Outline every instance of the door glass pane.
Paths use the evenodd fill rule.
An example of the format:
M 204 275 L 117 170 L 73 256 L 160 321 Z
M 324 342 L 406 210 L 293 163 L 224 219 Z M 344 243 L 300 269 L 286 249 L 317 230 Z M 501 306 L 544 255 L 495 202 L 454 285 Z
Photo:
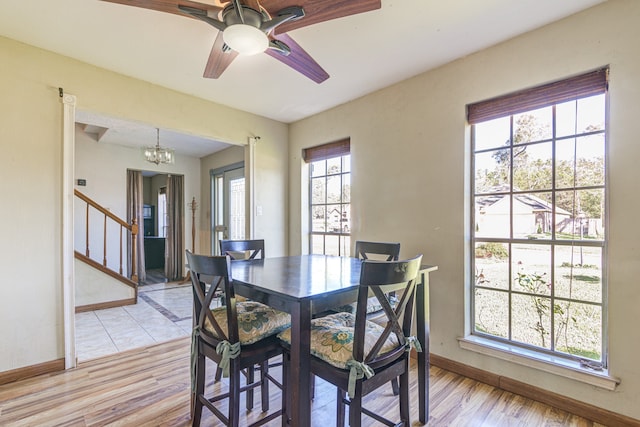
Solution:
M 244 177 L 230 180 L 229 185 L 229 216 L 230 222 L 228 226 L 229 228 L 229 238 L 233 240 L 245 239 L 245 181 Z

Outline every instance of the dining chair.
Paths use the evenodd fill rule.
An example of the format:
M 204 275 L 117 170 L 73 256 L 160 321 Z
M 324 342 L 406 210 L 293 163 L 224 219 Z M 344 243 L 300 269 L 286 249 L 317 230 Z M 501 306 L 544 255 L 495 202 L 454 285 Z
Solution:
M 268 365 L 269 359 L 283 355 L 283 350 L 276 334 L 290 326 L 290 318 L 288 314 L 254 301 L 237 302 L 232 279 L 230 275 L 230 258 L 226 256 L 212 256 L 196 255 L 186 251 L 193 289 L 193 301 L 192 370 L 192 426 L 199 426 L 203 407 L 206 407 L 227 426 L 238 427 L 239 421 L 240 393 L 246 391 L 247 409 L 253 409 L 253 390 L 260 386 L 262 411 L 269 412 L 269 383 L 273 383 L 282 390 L 282 407 L 278 410 L 270 413 L 251 425 L 256 427 L 285 413 L 286 391 L 285 386 L 286 366 L 283 370 L 283 379 L 282 384 L 269 374 Z M 206 358 L 213 360 L 229 379 L 228 392 L 206 396 Z M 211 309 L 212 300 L 220 287 L 226 293 L 226 305 Z M 217 406 L 218 402 L 228 398 L 228 410 L 226 414 Z M 252 381 L 255 366 L 259 366 L 260 378 L 256 381 Z M 241 382 L 241 374 L 247 377 L 245 386 Z
M 229 255 L 232 260 L 243 259 L 265 259 L 265 244 L 263 239 L 255 239 L 253 240 L 220 240 L 220 251 L 221 255 Z
M 411 259 L 402 261 L 363 261 L 358 290 L 358 302 L 355 313 L 341 312 L 314 319 L 311 323 L 311 372 L 337 387 L 337 426 L 343 427 L 345 419 L 345 405 L 349 405 L 349 426 L 354 427 L 362 426 L 362 413 L 388 426 L 410 426 L 409 399 L 409 363 L 411 346 L 421 351 L 419 343 L 415 337 L 410 336 L 416 290 L 416 280 L 420 267 L 422 254 Z M 396 377 L 400 377 L 399 410 L 400 422 L 394 422 L 364 407 L 362 398 Z M 382 307 L 386 321 L 384 326 L 367 320 L 366 306 L 371 292 Z M 399 298 L 394 310 L 384 294 L 391 290 L 398 292 Z M 291 329 L 289 328 L 278 335 L 286 347 L 291 341 Z
M 221 256 L 228 255 L 232 261 L 238 260 L 265 259 L 265 243 L 263 239 L 254 239 L 252 240 L 219 240 Z M 225 296 L 222 290 L 218 295 L 219 301 L 223 306 L 225 303 Z M 222 370 L 218 367 L 215 376 L 216 381 L 220 381 L 222 374 Z M 241 296 L 237 296 L 235 300 L 242 302 L 247 301 L 247 299 Z M 254 372 L 249 372 L 248 381 L 253 381 Z M 280 364 L 272 364 L 271 366 L 277 366 Z
M 395 261 L 399 260 L 400 248 L 400 243 L 364 241 L 356 241 L 354 251 L 354 257 L 364 260 L 372 260 Z M 375 297 L 370 297 L 367 301 L 367 314 L 368 320 L 377 321 L 377 319 L 384 320 L 383 311 L 381 306 Z M 345 311 L 355 313 L 357 303 L 350 303 L 333 310 L 338 312 Z M 399 386 L 397 378 L 391 381 L 392 393 L 397 396 L 399 393 Z M 397 301 L 395 292 L 387 293 L 387 298 L 393 307 Z

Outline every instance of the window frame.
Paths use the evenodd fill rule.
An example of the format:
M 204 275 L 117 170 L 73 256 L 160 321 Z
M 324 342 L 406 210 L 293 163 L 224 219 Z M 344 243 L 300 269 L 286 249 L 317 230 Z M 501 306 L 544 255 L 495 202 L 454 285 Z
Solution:
M 351 179 L 350 139 L 346 138 L 337 141 L 309 148 L 303 150 L 303 159 L 308 165 L 308 228 L 308 250 L 310 254 L 314 254 L 314 236 L 322 236 L 322 253 L 327 254 L 327 243 L 326 241 L 328 236 L 336 236 L 338 240 L 337 245 L 338 251 L 337 256 L 348 256 L 350 252 L 351 220 L 351 197 L 348 202 L 344 202 L 342 190 L 340 193 L 340 201 L 337 203 L 328 203 L 327 198 L 328 193 L 327 188 L 327 178 L 339 176 L 342 189 L 345 175 L 349 175 L 349 184 Z M 339 205 L 341 209 L 341 216 L 344 211 L 344 206 L 348 204 L 349 210 L 349 214 L 347 219 L 348 227 L 348 232 L 345 232 L 343 226 L 340 226 L 340 231 L 336 232 L 325 229 L 325 231 L 314 231 L 313 222 L 314 217 L 313 212 L 314 207 L 321 206 L 325 206 L 325 225 L 327 225 L 328 217 L 327 206 Z M 340 172 L 336 173 L 329 173 L 328 169 L 325 169 L 324 175 L 314 175 L 313 166 L 314 162 L 330 160 L 340 158 Z M 313 203 L 313 187 L 314 179 L 325 177 L 324 190 L 324 203 Z M 345 157 L 348 157 L 349 168 L 345 173 Z M 341 217 L 340 222 L 345 222 Z
M 585 358 L 556 350 L 552 342 L 549 349 L 513 340 L 511 314 L 513 310 L 512 294 L 518 293 L 513 290 L 514 277 L 512 245 L 543 245 L 549 248 L 551 256 L 549 266 L 552 272 L 556 265 L 555 251 L 557 247 L 601 247 L 601 301 L 595 304 L 601 306 L 601 344 L 600 367 L 606 369 L 608 365 L 608 338 L 607 263 L 609 200 L 608 160 L 609 156 L 608 131 L 609 125 L 608 66 L 582 75 L 467 106 L 468 121 L 470 125 L 470 205 L 469 242 L 470 302 L 468 314 L 469 336 L 485 338 L 500 345 L 512 345 L 535 353 L 551 355 L 555 358 L 571 360 L 580 363 Z M 493 192 L 478 192 L 476 186 L 476 154 L 495 151 L 501 147 L 484 148 L 476 150 L 476 124 L 509 116 L 509 146 L 509 177 L 508 190 L 503 194 L 510 198 L 509 215 L 509 237 L 476 237 L 476 198 Z M 506 338 L 476 330 L 476 289 L 485 289 L 477 285 L 476 258 L 476 243 L 494 242 L 508 245 L 508 287 L 500 292 L 507 292 L 509 311 L 507 323 L 508 333 Z M 571 190 L 576 198 L 577 191 L 593 189 L 603 190 L 603 206 L 602 210 L 604 234 L 602 240 L 593 241 L 570 239 L 558 239 L 556 235 L 556 192 Z M 556 142 L 601 134 L 604 139 L 604 181 L 602 185 L 591 186 L 580 186 L 575 180 L 570 187 L 556 185 Z M 552 217 L 551 238 L 538 241 L 514 237 L 514 213 L 512 200 L 518 194 L 550 193 L 552 198 Z M 515 190 L 513 181 L 514 171 L 514 160 L 512 149 L 517 146 L 530 146 L 551 143 L 552 184 L 550 189 Z M 560 136 L 556 135 L 556 105 L 569 101 L 577 100 L 599 94 L 604 94 L 604 130 Z M 532 141 L 521 144 L 514 142 L 514 116 L 544 107 L 552 107 L 552 132 L 550 138 Z M 557 297 L 552 290 L 548 297 L 552 308 L 556 300 L 582 302 L 578 299 Z M 551 319 L 549 339 L 554 339 L 554 321 Z M 577 89 L 571 90 L 572 82 L 577 84 Z M 555 313 L 551 309 L 549 317 L 553 319 Z M 575 214 L 572 220 L 575 228 Z M 582 230 L 582 219 L 579 224 Z

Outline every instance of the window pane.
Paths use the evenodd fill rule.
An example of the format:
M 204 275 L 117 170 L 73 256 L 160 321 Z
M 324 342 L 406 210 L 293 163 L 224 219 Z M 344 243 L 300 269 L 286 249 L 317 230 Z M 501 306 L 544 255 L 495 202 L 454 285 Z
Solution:
M 326 160 L 319 160 L 321 161 L 312 162 L 311 165 L 311 176 L 313 177 L 326 175 Z
M 550 139 L 552 135 L 552 111 L 551 107 L 546 107 L 541 109 L 529 111 L 518 115 L 514 115 L 514 144 L 519 144 Z
M 327 205 L 326 210 L 327 208 L 327 231 L 337 233 L 341 231 L 342 215 L 341 205 Z
M 509 145 L 510 139 L 510 118 L 508 117 L 501 118 L 484 122 L 474 125 L 475 138 L 474 141 L 474 148 L 476 151 L 491 148 Z
M 604 185 L 604 134 L 597 134 L 584 137 L 577 138 L 577 163 L 576 167 L 577 187 L 585 186 Z
M 478 331 L 504 338 L 508 338 L 508 318 L 509 308 L 508 293 L 483 289 L 476 289 L 475 294 L 475 329 Z
M 316 206 L 312 207 L 312 232 L 326 232 L 326 208 L 323 204 L 323 206 Z
M 550 282 L 551 278 L 550 271 L 551 251 L 549 245 L 528 245 L 512 244 L 512 252 L 513 290 L 515 291 L 538 295 L 551 295 L 551 286 Z
M 554 294 L 556 297 L 600 303 L 602 302 L 602 248 L 578 246 L 559 246 L 555 248 L 555 275 Z
M 556 144 L 556 167 L 555 171 L 556 175 L 556 187 L 559 188 L 575 187 L 575 158 L 577 146 L 575 139 L 568 139 L 566 140 L 558 141 Z
M 341 175 L 337 175 L 331 176 L 326 177 L 327 199 L 326 203 L 339 203 L 341 200 L 342 189 L 341 182 Z
M 311 254 L 324 254 L 324 236 L 322 235 L 311 235 Z
M 503 149 L 481 153 L 475 155 L 475 194 L 486 193 L 494 191 L 504 191 L 508 190 L 510 181 L 510 149 Z
M 508 245 L 502 243 L 490 242 L 484 243 L 476 243 L 475 248 L 475 285 L 478 286 L 505 289 L 509 289 L 509 258 Z
M 322 204 L 326 203 L 325 193 L 326 189 L 326 177 L 321 177 L 312 179 L 311 187 L 312 191 L 311 204 Z
M 328 159 L 326 160 L 327 164 L 327 175 L 336 174 L 338 174 L 342 172 L 341 166 L 342 162 L 341 157 L 336 157 L 334 158 Z
M 535 193 L 515 194 L 513 197 L 513 238 L 540 239 L 551 239 L 552 213 L 551 193 L 543 192 L 545 193 Z
M 340 247 L 339 236 L 335 235 L 325 235 L 325 243 L 324 254 L 328 255 L 339 256 L 340 252 L 339 253 Z
M 340 236 L 341 244 L 341 251 L 340 255 L 343 256 L 348 256 L 351 254 L 350 243 L 350 236 Z
M 578 133 L 584 133 L 605 129 L 605 94 L 595 96 L 581 99 L 577 101 L 578 114 L 577 117 L 577 126 Z
M 556 231 L 558 239 L 595 240 L 600 240 L 604 239 L 604 189 L 592 189 L 588 190 L 562 191 L 556 193 L 556 200 L 557 204 L 556 213 Z
M 576 134 L 576 100 L 567 102 L 556 105 L 556 136 L 561 137 Z
M 552 185 L 552 145 L 549 141 L 548 143 L 536 144 L 519 147 L 514 148 L 513 171 L 514 169 L 514 190 L 542 190 L 551 189 Z
M 592 305 L 573 302 L 567 302 L 561 301 L 554 305 L 555 339 L 556 350 L 581 357 L 600 361 L 602 357 L 602 336 L 601 332 L 602 326 L 602 311 L 601 307 Z
M 342 207 L 342 211 L 341 228 L 343 233 L 350 233 L 351 229 L 350 222 L 350 204 L 343 204 Z M 349 250 L 348 252 L 345 253 L 349 253 Z
M 510 238 L 510 196 L 506 195 L 497 195 L 495 196 L 484 196 L 475 198 L 476 212 L 475 218 L 476 222 L 475 231 L 475 237 L 481 237 Z
M 342 156 L 342 172 L 344 173 L 349 172 L 351 171 L 350 166 L 351 159 L 349 154 L 344 156 Z
M 350 201 L 350 187 L 351 189 L 350 180 L 350 174 L 343 174 L 342 177 L 342 202 L 345 203 L 349 203 Z
M 514 294 L 512 297 L 512 339 L 527 344 L 549 349 L 551 348 L 551 302 L 550 298 L 541 296 L 534 296 Z

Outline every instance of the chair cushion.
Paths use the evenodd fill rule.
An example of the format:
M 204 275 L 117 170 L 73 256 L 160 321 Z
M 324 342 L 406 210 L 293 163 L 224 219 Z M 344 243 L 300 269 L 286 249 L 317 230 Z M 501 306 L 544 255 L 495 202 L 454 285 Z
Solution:
M 311 320 L 311 354 L 338 368 L 348 369 L 347 362 L 353 359 L 353 344 L 355 321 L 355 315 L 350 313 L 342 312 Z M 365 337 L 365 355 L 369 352 L 385 329 L 377 324 L 367 321 Z M 387 339 L 379 353 L 381 355 L 393 350 L 399 345 L 397 338 L 393 333 Z M 291 343 L 291 329 L 289 328 L 277 335 L 280 339 L 289 344 Z
M 237 302 L 236 306 L 238 323 L 239 337 L 241 345 L 245 345 L 252 344 L 260 340 L 280 332 L 289 327 L 291 323 L 289 314 L 274 309 L 266 305 L 251 300 L 244 302 Z M 226 307 L 222 306 L 212 310 L 213 315 L 223 331 L 228 335 Z M 205 320 L 205 329 L 214 336 L 217 336 L 216 332 L 208 318 Z

